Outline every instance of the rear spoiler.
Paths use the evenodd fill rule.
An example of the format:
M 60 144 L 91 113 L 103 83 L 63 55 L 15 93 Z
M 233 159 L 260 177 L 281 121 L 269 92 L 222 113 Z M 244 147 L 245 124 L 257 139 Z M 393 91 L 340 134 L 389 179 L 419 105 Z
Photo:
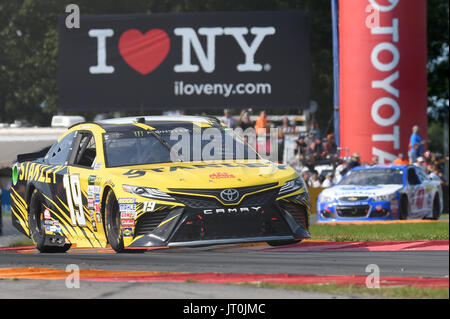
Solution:
M 45 156 L 52 145 L 49 146 L 44 148 L 39 151 L 31 153 L 26 153 L 17 155 L 17 162 L 22 163 L 20 162 L 31 161 L 36 160 L 36 159 L 45 157 Z

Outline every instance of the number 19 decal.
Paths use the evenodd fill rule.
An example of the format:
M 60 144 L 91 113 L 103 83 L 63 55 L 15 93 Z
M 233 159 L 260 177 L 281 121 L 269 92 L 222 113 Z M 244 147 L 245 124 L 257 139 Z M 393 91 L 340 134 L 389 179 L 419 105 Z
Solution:
M 82 196 L 81 189 L 79 177 L 78 175 L 71 175 L 65 174 L 63 178 L 63 185 L 66 191 L 67 202 L 69 207 L 71 219 L 74 226 L 78 225 L 81 226 L 86 226 L 85 216 L 83 211 Z M 74 204 L 79 208 L 75 211 Z

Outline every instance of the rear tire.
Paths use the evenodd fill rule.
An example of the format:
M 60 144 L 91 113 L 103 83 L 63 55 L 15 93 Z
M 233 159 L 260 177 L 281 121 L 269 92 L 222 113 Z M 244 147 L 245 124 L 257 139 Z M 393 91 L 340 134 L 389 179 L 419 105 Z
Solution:
M 439 195 L 435 195 L 434 199 L 433 200 L 433 204 L 432 215 L 433 215 L 432 219 L 434 220 L 438 220 L 440 217 L 441 210 L 440 207 L 440 200 Z
M 35 244 L 36 248 L 42 253 L 63 253 L 67 251 L 71 246 L 70 244 L 66 244 L 63 246 L 51 246 L 45 245 L 46 238 L 44 220 L 44 209 L 39 192 L 35 189 L 31 196 L 28 215 L 28 221 L 30 233 L 31 238 Z
M 401 199 L 400 203 L 399 212 L 399 219 L 401 220 L 405 220 L 408 218 L 409 204 L 408 200 L 406 196 L 403 196 Z

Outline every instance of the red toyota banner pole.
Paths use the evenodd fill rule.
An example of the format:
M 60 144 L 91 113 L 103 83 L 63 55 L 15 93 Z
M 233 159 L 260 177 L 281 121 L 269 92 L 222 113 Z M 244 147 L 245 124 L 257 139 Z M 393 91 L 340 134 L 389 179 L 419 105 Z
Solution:
M 362 161 L 368 162 L 376 156 L 380 163 L 390 163 L 402 152 L 407 158 L 411 129 L 416 124 L 420 127 L 419 135 L 426 140 L 427 124 L 427 103 L 426 0 L 339 0 L 339 20 L 340 112 L 340 146 L 348 148 L 350 153 L 359 152 Z

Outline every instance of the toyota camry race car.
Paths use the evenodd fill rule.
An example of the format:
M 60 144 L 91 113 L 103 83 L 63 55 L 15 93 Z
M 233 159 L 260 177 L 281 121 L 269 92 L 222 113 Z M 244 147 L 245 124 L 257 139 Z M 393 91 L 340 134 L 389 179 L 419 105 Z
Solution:
M 331 221 L 372 220 L 415 219 L 429 218 L 434 219 L 439 219 L 443 206 L 443 199 L 442 188 L 438 182 L 429 178 L 421 168 L 408 165 L 395 165 L 383 166 L 367 166 L 355 167 L 344 176 L 336 186 L 323 190 L 319 196 L 317 202 L 318 222 Z
M 16 228 L 31 238 L 40 252 L 64 252 L 72 245 L 79 247 L 105 247 L 109 244 L 117 253 L 132 249 L 143 250 L 156 247 L 192 246 L 252 242 L 267 242 L 272 245 L 289 244 L 311 236 L 308 231 L 310 208 L 308 193 L 303 181 L 290 167 L 273 163 L 263 159 L 247 144 L 216 118 L 186 116 L 172 117 L 153 116 L 149 117 L 113 119 L 95 123 L 81 123 L 69 128 L 52 147 L 41 152 L 19 155 L 13 168 L 12 205 L 12 221 Z

